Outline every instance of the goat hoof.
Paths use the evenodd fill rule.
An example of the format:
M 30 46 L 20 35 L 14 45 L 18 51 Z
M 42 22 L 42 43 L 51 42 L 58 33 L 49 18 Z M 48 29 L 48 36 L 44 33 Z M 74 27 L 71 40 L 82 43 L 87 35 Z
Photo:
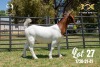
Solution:
M 37 57 L 33 59 L 39 59 Z
M 27 56 L 25 55 L 23 53 L 21 57 L 25 58 Z
M 49 57 L 49 59 L 54 59 L 51 57 Z
M 60 58 L 64 57 L 60 54 L 59 57 Z

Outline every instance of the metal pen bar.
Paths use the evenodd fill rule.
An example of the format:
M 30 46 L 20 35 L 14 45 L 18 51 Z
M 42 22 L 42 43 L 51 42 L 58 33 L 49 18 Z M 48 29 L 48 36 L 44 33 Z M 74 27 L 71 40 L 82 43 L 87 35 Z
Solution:
M 66 31 L 66 46 L 68 50 L 69 48 L 68 38 L 67 29 Z
M 99 31 L 98 29 L 99 33 L 99 46 L 100 44 L 100 15 L 98 15 L 98 25 Z
M 83 18 L 81 13 L 81 17 L 82 27 L 82 31 L 83 43 L 83 48 L 85 48 L 85 40 L 83 27 L 84 27 L 83 22 Z
M 12 45 L 12 39 L 11 28 L 11 16 L 9 16 L 9 51 L 11 51 Z

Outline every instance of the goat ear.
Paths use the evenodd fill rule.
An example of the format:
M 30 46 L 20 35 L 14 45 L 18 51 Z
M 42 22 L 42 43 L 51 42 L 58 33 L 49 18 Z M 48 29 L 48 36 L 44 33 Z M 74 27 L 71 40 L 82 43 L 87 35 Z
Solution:
M 74 17 L 70 14 L 69 13 L 69 18 L 72 19 L 74 19 Z
M 70 20 L 71 19 L 73 23 L 75 23 L 74 16 L 70 14 L 69 15 Z

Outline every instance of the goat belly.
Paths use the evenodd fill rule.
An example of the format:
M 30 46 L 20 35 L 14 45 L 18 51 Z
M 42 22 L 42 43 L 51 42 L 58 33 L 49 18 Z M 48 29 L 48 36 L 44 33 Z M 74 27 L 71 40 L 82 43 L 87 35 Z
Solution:
M 39 37 L 38 39 L 38 36 L 35 40 L 36 43 L 41 43 L 43 44 L 47 43 L 48 44 L 52 42 L 52 39 L 50 38 L 41 38 Z
M 44 30 L 40 30 L 44 33 L 37 33 L 35 35 L 35 39 L 37 43 L 51 43 L 55 38 L 56 40 L 60 37 L 56 35 L 58 35 L 58 34 L 48 31 L 44 31 L 44 32 L 42 31 Z M 53 31 L 53 30 L 52 29 L 52 31 Z

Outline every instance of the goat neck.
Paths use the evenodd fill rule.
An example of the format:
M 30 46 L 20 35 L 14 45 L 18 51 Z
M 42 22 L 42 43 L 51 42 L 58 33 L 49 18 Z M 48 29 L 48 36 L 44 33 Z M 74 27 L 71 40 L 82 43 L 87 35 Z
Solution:
M 63 36 L 66 32 L 67 27 L 69 23 L 68 19 L 69 15 L 70 14 L 68 14 L 64 15 L 65 16 L 61 19 L 62 20 L 57 23 L 57 24 L 59 27 L 61 31 L 61 33 Z

